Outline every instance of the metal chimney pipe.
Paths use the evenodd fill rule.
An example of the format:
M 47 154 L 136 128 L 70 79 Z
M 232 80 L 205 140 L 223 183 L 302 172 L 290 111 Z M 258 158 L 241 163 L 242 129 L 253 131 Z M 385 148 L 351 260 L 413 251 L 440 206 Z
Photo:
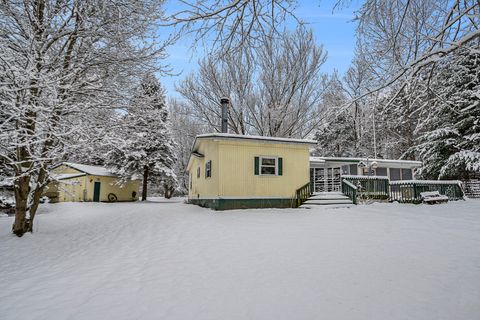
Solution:
M 229 102 L 229 98 L 225 97 L 222 97 L 220 100 L 222 110 L 221 127 L 221 133 L 228 133 L 228 124 Z

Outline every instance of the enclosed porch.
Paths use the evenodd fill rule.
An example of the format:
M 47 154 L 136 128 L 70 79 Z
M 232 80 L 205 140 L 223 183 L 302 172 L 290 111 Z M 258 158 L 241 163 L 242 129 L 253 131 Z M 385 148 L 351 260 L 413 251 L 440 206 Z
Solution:
M 324 192 L 342 192 L 342 177 L 348 176 L 373 177 L 378 177 L 387 178 L 391 181 L 415 180 L 414 172 L 414 168 L 421 167 L 421 161 L 379 159 L 359 158 L 345 158 L 323 157 L 310 157 L 310 176 L 311 192 L 314 194 Z

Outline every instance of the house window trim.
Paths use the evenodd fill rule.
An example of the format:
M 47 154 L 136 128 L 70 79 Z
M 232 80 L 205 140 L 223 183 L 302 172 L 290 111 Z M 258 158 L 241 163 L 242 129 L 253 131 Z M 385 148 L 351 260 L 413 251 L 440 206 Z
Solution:
M 278 160 L 280 158 L 277 156 L 259 156 L 259 176 L 263 176 L 270 177 L 279 176 L 279 170 L 278 166 L 279 162 Z M 263 174 L 262 171 L 262 166 L 263 159 L 275 159 L 275 174 Z M 265 165 L 265 167 L 273 167 L 270 165 Z

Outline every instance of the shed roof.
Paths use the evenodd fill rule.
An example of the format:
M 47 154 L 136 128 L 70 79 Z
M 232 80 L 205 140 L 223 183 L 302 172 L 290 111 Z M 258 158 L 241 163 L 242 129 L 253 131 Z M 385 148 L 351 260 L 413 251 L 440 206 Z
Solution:
M 83 173 L 74 173 L 56 174 L 52 174 L 52 178 L 53 178 L 56 180 L 62 180 L 74 178 L 82 176 L 84 176 L 87 174 L 82 172 Z
M 64 165 L 77 170 L 81 172 L 85 173 L 89 175 L 106 176 L 116 177 L 117 175 L 111 172 L 107 169 L 101 166 L 97 166 L 81 164 L 69 162 L 63 162 L 54 167 L 57 167 L 63 164 Z

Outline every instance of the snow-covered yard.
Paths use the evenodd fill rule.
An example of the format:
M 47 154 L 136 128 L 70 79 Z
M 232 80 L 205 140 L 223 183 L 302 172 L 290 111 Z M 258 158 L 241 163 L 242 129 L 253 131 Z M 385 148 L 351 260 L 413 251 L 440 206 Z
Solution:
M 86 203 L 67 203 L 43 206 L 37 220 L 36 232 L 19 239 L 9 234 L 12 217 L 0 217 L 0 319 L 6 319 L 335 319 L 480 319 L 480 200 L 461 201 L 438 206 L 384 204 L 338 209 L 292 210 L 255 210 L 216 212 L 183 203 L 177 200 L 168 202 L 102 204 Z

